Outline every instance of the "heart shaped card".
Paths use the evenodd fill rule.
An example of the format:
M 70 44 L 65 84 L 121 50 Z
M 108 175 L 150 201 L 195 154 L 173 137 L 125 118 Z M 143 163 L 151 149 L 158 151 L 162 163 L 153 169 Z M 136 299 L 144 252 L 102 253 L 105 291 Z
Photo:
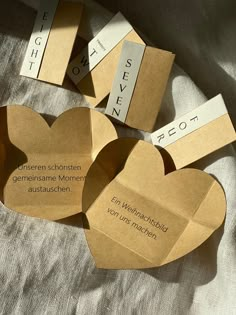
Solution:
M 40 114 L 27 107 L 19 105 L 11 105 L 0 108 L 0 148 L 1 152 L 0 167 L 1 172 L 0 181 L 1 200 L 6 206 L 23 214 L 46 219 L 57 220 L 82 212 L 82 192 L 86 175 L 88 170 L 99 151 L 109 142 L 117 138 L 115 129 L 109 120 L 102 113 L 86 108 L 74 108 L 67 111 L 58 117 L 51 127 L 47 123 Z
M 160 266 L 175 260 L 190 252 L 203 243 L 222 223 L 225 217 L 226 203 L 224 192 L 221 186 L 213 177 L 202 171 L 194 169 L 182 169 L 165 175 L 163 160 L 158 150 L 152 145 L 143 141 L 132 139 L 122 138 L 109 143 L 98 155 L 88 172 L 85 182 L 82 201 L 84 216 L 83 220 L 87 241 L 98 268 L 115 269 L 140 269 Z

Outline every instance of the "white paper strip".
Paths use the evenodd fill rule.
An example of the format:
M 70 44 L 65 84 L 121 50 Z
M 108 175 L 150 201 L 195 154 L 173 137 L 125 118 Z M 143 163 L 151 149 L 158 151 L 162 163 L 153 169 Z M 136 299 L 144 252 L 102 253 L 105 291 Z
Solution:
M 111 116 L 124 123 L 127 115 L 132 97 L 135 87 L 138 76 L 139 71 L 142 61 L 145 50 L 145 45 L 134 43 L 135 42 L 124 41 L 120 58 L 117 70 L 108 102 L 106 109 L 105 114 Z
M 227 109 L 220 93 L 219 95 L 213 98 L 207 102 L 200 106 L 194 110 L 184 115 L 180 118 L 158 130 L 151 134 L 152 143 L 157 146 L 164 148 L 198 129 L 220 117 L 227 114 Z
M 88 45 L 82 51 L 69 65 L 67 70 L 67 74 L 76 85 L 92 70 L 96 67 L 107 54 L 130 32 L 133 28 L 120 12 L 113 17 L 113 18 L 99 33 L 94 39 L 90 41 Z
M 48 38 L 53 21 L 54 17 L 58 4 L 59 0 L 41 0 L 40 7 L 37 15 L 32 33 L 23 63 L 20 74 L 21 75 L 33 78 L 37 78 L 41 64 L 43 56 L 47 43 Z

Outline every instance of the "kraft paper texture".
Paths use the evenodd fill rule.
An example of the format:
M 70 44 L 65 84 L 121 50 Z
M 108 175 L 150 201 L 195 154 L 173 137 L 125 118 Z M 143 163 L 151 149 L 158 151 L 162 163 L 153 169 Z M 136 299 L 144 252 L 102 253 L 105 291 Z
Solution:
M 112 124 L 103 114 L 87 108 L 74 108 L 67 111 L 58 117 L 50 128 L 42 116 L 27 107 L 18 105 L 11 105 L 0 108 L 0 148 L 1 154 L 0 167 L 1 173 L 0 182 L 1 200 L 7 207 L 26 215 L 53 220 L 57 220 L 82 212 L 82 192 L 87 171 L 98 153 L 106 144 L 118 137 Z
M 163 160 L 158 150 L 152 145 L 141 140 L 122 138 L 109 143 L 99 154 L 89 170 L 85 183 L 83 194 L 84 229 L 89 246 L 98 268 L 115 269 L 140 269 L 161 266 L 179 258 L 193 250 L 204 242 L 222 223 L 225 217 L 226 203 L 224 192 L 219 183 L 211 176 L 201 171 L 193 169 L 186 169 L 165 174 Z
M 59 85 L 63 84 L 64 79 L 71 54 L 78 29 L 81 20 L 83 8 L 83 5 L 79 3 L 60 1 L 53 21 L 44 55 L 38 77 L 39 80 L 45 81 Z
M 139 73 L 127 116 L 126 119 L 125 124 L 131 127 L 149 132 L 153 131 L 165 91 L 169 76 L 174 60 L 175 56 L 173 53 L 155 48 L 147 46 L 145 50 Z

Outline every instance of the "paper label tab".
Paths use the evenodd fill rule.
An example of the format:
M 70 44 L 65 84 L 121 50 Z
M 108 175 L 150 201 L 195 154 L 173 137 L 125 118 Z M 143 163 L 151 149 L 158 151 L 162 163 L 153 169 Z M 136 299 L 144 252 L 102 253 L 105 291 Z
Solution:
M 90 41 L 88 45 L 82 51 L 69 65 L 67 70 L 67 74 L 76 85 L 91 71 L 99 64 L 102 60 L 129 32 L 133 29 L 129 22 L 127 21 L 121 13 L 119 13 L 113 17 L 113 18 L 102 30 L 94 39 Z
M 180 118 L 158 130 L 151 134 L 152 143 L 158 146 L 163 148 L 173 143 L 187 135 L 204 126 L 218 118 L 228 113 L 223 99 L 221 95 L 218 95 L 194 110 L 184 115 Z
M 115 118 L 124 123 L 127 115 L 132 97 L 135 87 L 138 76 L 139 71 L 142 61 L 145 50 L 145 45 L 139 44 L 133 42 L 125 41 L 123 45 L 122 51 L 113 85 L 108 102 L 106 109 L 105 114 L 109 115 Z
M 40 6 L 35 22 L 33 30 L 28 46 L 26 53 L 21 70 L 20 75 L 21 75 L 33 78 L 37 78 L 48 38 L 53 21 L 54 17 L 58 4 L 59 0 L 41 0 Z

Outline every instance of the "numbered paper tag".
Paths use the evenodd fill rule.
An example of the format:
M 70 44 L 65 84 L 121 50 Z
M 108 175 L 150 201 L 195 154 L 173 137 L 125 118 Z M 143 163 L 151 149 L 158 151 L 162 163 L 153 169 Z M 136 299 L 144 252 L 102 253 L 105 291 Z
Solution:
M 130 24 L 124 17 L 121 13 L 119 13 L 113 17 L 113 18 L 102 30 L 94 39 L 89 42 L 88 46 L 84 48 L 80 54 L 69 64 L 67 72 L 72 81 L 77 85 L 85 76 L 99 64 L 104 57 L 109 54 L 112 50 L 133 28 Z
M 153 144 L 163 148 L 173 143 L 179 139 L 185 136 L 207 124 L 224 115 L 228 113 L 224 102 L 222 96 L 219 95 L 205 103 L 197 108 L 171 123 L 156 131 L 151 135 L 152 140 Z
M 130 41 L 124 40 L 123 46 L 109 98 L 105 113 L 108 115 L 130 127 L 150 132 L 153 131 L 164 93 L 170 72 L 174 59 L 174 54 L 157 48 L 148 46 L 144 44 L 137 43 Z
M 41 3 L 27 50 L 20 74 L 25 76 L 60 85 L 64 84 L 63 83 L 70 57 L 80 22 L 83 8 L 82 4 L 69 1 L 65 1 L 51 0 L 52 1 L 43 0 Z
M 223 99 L 220 94 L 202 105 L 178 119 L 151 134 L 151 137 L 153 144 L 164 150 L 172 160 L 176 168 L 181 168 L 192 163 L 222 147 L 236 140 L 236 134 Z
M 125 41 L 123 45 L 122 51 L 112 89 L 106 109 L 105 113 L 110 116 L 124 123 L 126 119 L 136 82 L 143 57 L 145 50 L 145 45 L 135 43 L 127 41 Z
M 58 4 L 59 0 L 41 0 L 40 6 L 35 22 L 33 30 L 28 46 L 20 74 L 21 75 L 33 78 L 37 78 L 48 38 L 53 21 L 54 17 Z

